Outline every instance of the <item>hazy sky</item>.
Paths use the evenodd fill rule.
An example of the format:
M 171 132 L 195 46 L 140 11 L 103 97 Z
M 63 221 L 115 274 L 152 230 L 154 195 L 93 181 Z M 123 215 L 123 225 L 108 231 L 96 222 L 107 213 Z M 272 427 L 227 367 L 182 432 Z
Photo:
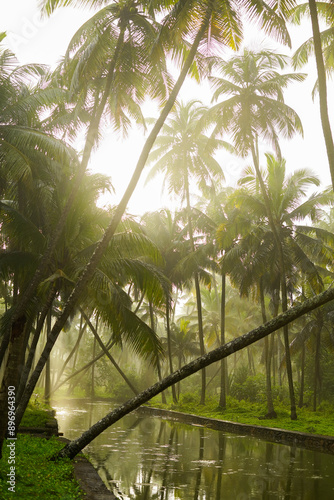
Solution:
M 7 0 L 1 8 L 0 31 L 7 31 L 6 43 L 17 56 L 21 63 L 35 62 L 53 65 L 64 55 L 67 45 L 72 35 L 91 14 L 86 10 L 67 8 L 60 9 L 50 18 L 41 20 L 38 8 L 38 0 Z M 315 62 L 313 61 L 300 71 L 310 74 L 305 82 L 292 85 L 285 94 L 286 102 L 297 111 L 302 120 L 304 128 L 304 139 L 296 137 L 289 141 L 282 142 L 282 152 L 287 161 L 288 171 L 307 167 L 312 169 L 320 178 L 324 187 L 331 183 L 320 121 L 318 99 L 313 103 L 311 97 L 311 91 L 315 81 Z M 90 169 L 111 175 L 117 193 L 110 202 L 116 203 L 120 198 L 130 178 L 143 144 L 143 135 L 137 131 L 132 132 L 126 142 L 110 131 L 106 131 L 104 139 L 91 161 Z M 161 181 L 144 187 L 143 182 L 147 174 L 147 169 L 130 202 L 129 210 L 135 213 L 142 213 L 147 210 L 154 210 L 168 203 L 167 195 L 161 199 Z M 223 153 L 217 155 L 229 184 L 234 184 L 246 164 L 239 159 Z M 257 29 L 248 28 L 245 45 L 252 48 L 274 48 L 281 52 L 288 53 L 288 48 L 279 47 L 271 40 L 266 39 Z M 193 82 L 187 82 L 182 91 L 181 98 L 186 101 L 195 97 L 210 105 L 210 90 L 207 84 L 199 86 Z M 291 32 L 293 37 L 294 49 L 310 35 L 309 21 L 306 21 L 302 28 L 293 28 Z M 146 116 L 151 115 L 156 109 L 149 105 L 145 111 Z M 329 81 L 330 107 L 333 107 L 331 92 L 333 84 Z

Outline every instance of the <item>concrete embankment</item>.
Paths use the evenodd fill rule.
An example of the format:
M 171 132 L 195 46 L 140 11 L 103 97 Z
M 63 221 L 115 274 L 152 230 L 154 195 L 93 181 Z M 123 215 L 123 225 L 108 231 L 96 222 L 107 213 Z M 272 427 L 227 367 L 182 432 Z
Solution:
M 217 419 L 194 415 L 175 411 L 143 406 L 137 410 L 140 414 L 160 417 L 165 419 L 174 420 L 192 425 L 197 425 L 217 430 L 235 433 L 242 435 L 248 435 L 269 441 L 292 446 L 295 446 L 311 450 L 334 454 L 334 437 L 285 430 L 262 426 L 257 426 L 238 423 Z

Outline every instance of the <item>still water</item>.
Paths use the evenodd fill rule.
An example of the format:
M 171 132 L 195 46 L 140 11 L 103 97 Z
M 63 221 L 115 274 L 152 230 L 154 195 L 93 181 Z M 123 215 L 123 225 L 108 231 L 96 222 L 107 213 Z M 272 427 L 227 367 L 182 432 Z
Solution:
M 146 417 L 131 414 L 109 428 L 84 450 L 110 490 L 121 500 L 250 500 L 334 500 L 334 456 L 267 442 L 253 438 L 172 422 L 158 418 Z M 106 414 L 111 408 L 108 402 L 90 402 L 86 400 L 73 400 L 62 402 L 54 402 L 52 406 L 56 409 L 60 430 L 69 439 L 73 439 Z

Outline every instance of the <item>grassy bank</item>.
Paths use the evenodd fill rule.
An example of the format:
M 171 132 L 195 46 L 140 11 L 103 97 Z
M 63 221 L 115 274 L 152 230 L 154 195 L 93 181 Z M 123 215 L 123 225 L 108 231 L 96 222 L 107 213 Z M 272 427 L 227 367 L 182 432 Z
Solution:
M 6 441 L 3 450 L 3 457 L 0 461 L 0 499 L 42 499 L 77 500 L 85 498 L 77 482 L 74 477 L 73 464 L 70 460 L 50 461 L 50 457 L 65 445 L 54 437 L 48 439 L 19 433 L 16 441 Z M 29 407 L 21 425 L 36 427 L 43 427 L 49 416 L 45 410 L 40 408 Z
M 199 397 L 192 394 L 185 394 L 180 399 L 179 404 L 169 403 L 163 406 L 161 403 L 161 398 L 154 398 L 151 402 L 151 406 L 184 412 L 214 418 L 252 425 L 260 425 L 268 427 L 277 428 L 308 433 L 334 436 L 334 418 L 333 420 L 334 409 L 333 405 L 323 403 L 316 412 L 304 407 L 297 410 L 298 418 L 296 421 L 291 421 L 288 404 L 279 402 L 274 406 L 277 413 L 277 419 L 266 419 L 262 417 L 266 414 L 266 409 L 265 404 L 253 403 L 228 397 L 226 410 L 219 409 L 216 398 L 207 399 L 206 405 L 204 406 L 198 404 Z

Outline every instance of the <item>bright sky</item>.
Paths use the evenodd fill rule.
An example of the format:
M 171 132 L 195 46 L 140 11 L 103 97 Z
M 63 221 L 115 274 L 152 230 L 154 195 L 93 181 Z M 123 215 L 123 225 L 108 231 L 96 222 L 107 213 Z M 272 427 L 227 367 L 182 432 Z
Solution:
M 75 32 L 90 15 L 87 10 L 68 8 L 58 9 L 52 17 L 41 20 L 38 8 L 38 0 L 9 0 L 1 8 L 0 31 L 7 31 L 6 43 L 22 63 L 34 62 L 55 65 L 64 54 L 69 41 Z M 282 142 L 282 152 L 287 161 L 287 167 L 289 171 L 301 168 L 311 168 L 321 179 L 323 188 L 331 183 L 320 121 L 318 99 L 313 103 L 311 97 L 311 91 L 315 81 L 315 64 L 313 60 L 308 66 L 300 71 L 310 74 L 305 82 L 292 85 L 285 94 L 286 102 L 298 112 L 304 127 L 304 139 L 296 137 L 289 141 Z M 111 176 L 116 193 L 110 202 L 114 205 L 121 197 L 134 169 L 144 141 L 143 134 L 134 130 L 125 141 L 110 131 L 105 131 L 105 136 L 91 161 L 90 170 L 102 172 Z M 129 205 L 129 211 L 138 214 L 170 204 L 167 195 L 161 196 L 161 181 L 144 186 L 144 182 L 148 170 L 146 169 Z M 221 164 L 228 183 L 234 185 L 245 165 L 240 159 L 220 152 L 217 157 Z M 199 86 L 190 80 L 181 91 L 181 98 L 185 101 L 196 97 L 209 106 L 210 91 L 207 84 Z M 245 45 L 252 48 L 275 48 L 275 42 L 268 40 L 254 28 L 248 28 Z M 295 50 L 310 34 L 308 20 L 302 28 L 293 28 L 291 32 Z M 332 82 L 329 82 L 330 110 L 333 104 Z M 148 106 L 144 114 L 150 117 L 154 112 L 154 108 Z M 276 47 L 278 51 L 287 53 L 288 48 Z

